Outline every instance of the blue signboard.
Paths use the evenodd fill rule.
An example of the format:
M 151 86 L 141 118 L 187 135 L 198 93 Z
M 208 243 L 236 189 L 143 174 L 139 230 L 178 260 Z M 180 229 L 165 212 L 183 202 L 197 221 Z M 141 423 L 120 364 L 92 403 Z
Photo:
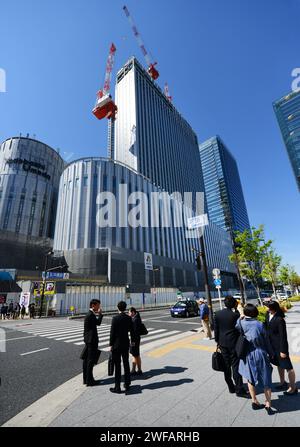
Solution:
M 215 286 L 220 286 L 222 283 L 221 279 L 215 279 L 214 282 Z

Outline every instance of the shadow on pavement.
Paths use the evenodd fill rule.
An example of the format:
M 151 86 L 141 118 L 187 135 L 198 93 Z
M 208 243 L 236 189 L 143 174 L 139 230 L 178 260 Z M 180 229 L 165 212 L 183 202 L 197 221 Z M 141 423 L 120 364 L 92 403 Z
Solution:
M 132 376 L 132 379 L 145 380 L 149 379 L 156 376 L 163 374 L 176 374 L 184 372 L 188 369 L 187 367 L 171 366 L 165 366 L 164 368 L 156 369 L 154 369 L 144 372 L 142 376 Z
M 190 383 L 193 382 L 193 379 L 181 379 L 177 380 L 170 380 L 152 383 L 147 385 L 132 385 L 127 393 L 128 394 L 139 394 L 143 392 L 143 390 L 147 389 L 152 390 L 159 389 L 167 387 L 173 387 L 182 385 L 186 383 Z

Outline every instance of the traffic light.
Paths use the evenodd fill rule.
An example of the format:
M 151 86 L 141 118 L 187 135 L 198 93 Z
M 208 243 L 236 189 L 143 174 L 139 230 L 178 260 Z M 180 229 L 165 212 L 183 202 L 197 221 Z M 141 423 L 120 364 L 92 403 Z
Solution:
M 202 269 L 202 266 L 201 257 L 199 253 L 197 257 L 196 256 L 197 269 L 200 270 Z

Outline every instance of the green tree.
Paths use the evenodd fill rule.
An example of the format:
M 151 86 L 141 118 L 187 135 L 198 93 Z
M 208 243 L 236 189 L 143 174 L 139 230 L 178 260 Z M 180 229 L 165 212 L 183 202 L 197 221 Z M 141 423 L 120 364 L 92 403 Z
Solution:
M 237 231 L 235 234 L 236 249 L 236 253 L 239 264 L 241 275 L 247 278 L 252 283 L 256 290 L 258 297 L 261 303 L 260 290 L 263 278 L 262 273 L 264 266 L 265 257 L 272 243 L 272 240 L 265 241 L 264 234 L 264 226 L 260 225 L 258 228 L 252 227 L 252 231 L 247 229 L 242 232 Z M 233 253 L 229 258 L 232 262 L 236 259 Z
M 263 263 L 262 276 L 267 280 L 271 282 L 274 293 L 276 296 L 276 287 L 278 280 L 278 271 L 281 263 L 282 257 L 276 254 L 272 246 L 270 246 L 264 257 Z
M 281 267 L 279 274 L 279 280 L 283 285 L 287 285 L 289 286 L 291 291 L 293 292 L 296 287 L 297 289 L 300 285 L 300 278 L 292 265 L 286 264 Z

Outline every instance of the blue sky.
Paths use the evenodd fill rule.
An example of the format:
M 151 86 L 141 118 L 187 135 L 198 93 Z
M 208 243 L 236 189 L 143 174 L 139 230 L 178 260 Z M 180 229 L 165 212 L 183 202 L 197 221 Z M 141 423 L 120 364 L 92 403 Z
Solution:
M 160 74 L 159 83 L 162 87 L 167 80 L 174 104 L 195 130 L 200 142 L 216 134 L 220 135 L 237 160 L 251 225 L 265 224 L 267 237 L 272 238 L 279 253 L 300 272 L 300 227 L 299 194 L 272 107 L 272 101 L 290 92 L 293 68 L 300 67 L 299 50 L 299 24 L 300 0 L 125 0 L 135 20 L 147 46 L 157 61 Z M 145 63 L 122 9 L 124 2 L 119 0 L 1 0 L 0 53 L 0 68 L 5 69 L 7 77 L 7 93 L 0 93 L 0 140 L 19 134 L 29 134 L 55 148 L 59 148 L 63 157 L 106 156 L 107 122 L 100 122 L 91 114 L 96 92 L 103 82 L 105 65 L 109 46 L 113 40 L 117 48 L 114 74 L 132 54 Z

